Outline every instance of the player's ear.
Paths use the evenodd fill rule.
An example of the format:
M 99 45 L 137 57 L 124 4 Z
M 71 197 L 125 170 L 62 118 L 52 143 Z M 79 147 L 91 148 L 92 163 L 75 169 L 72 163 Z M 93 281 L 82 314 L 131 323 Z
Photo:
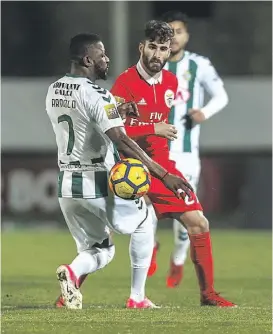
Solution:
M 188 31 L 186 35 L 186 39 L 185 43 L 188 43 L 189 39 L 189 36 L 190 38 Z
M 93 65 L 93 60 L 87 55 L 83 57 L 82 60 L 85 67 L 89 67 Z
M 143 53 L 144 45 L 143 41 L 142 43 L 141 41 L 139 44 L 139 50 L 141 54 Z

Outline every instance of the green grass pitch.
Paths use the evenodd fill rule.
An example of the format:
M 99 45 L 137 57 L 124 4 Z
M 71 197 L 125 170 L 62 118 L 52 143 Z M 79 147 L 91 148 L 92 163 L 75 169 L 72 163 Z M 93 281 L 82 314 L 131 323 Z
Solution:
M 109 266 L 89 277 L 82 289 L 84 300 L 83 310 L 73 311 L 53 308 L 53 303 L 59 293 L 59 287 L 55 273 L 56 267 L 62 263 L 69 263 L 75 255 L 75 245 L 68 231 L 46 231 L 3 232 L 2 237 L 2 333 L 45 333 L 49 334 L 108 333 L 116 334 L 121 333 L 184 333 L 246 334 L 255 333 L 272 333 L 271 321 L 272 317 L 271 304 L 272 300 L 271 283 L 272 270 L 271 231 L 233 231 L 217 230 L 212 232 L 216 287 L 224 296 L 240 305 L 238 309 L 219 309 L 212 307 L 200 307 L 197 282 L 191 260 L 187 260 L 183 283 L 179 288 L 171 290 L 165 287 L 165 278 L 168 267 L 170 252 L 172 248 L 172 235 L 170 230 L 161 230 L 159 234 L 161 245 L 159 256 L 159 269 L 155 276 L 148 280 L 146 292 L 151 300 L 163 306 L 163 309 L 149 310 L 126 310 L 123 305 L 129 295 L 130 281 L 130 272 L 128 252 L 129 237 L 125 236 L 115 236 L 116 257 Z

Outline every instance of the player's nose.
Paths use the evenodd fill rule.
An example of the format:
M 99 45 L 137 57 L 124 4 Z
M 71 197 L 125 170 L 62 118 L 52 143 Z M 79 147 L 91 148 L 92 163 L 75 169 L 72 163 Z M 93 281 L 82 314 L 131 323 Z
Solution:
M 158 48 L 155 52 L 154 56 L 158 61 L 160 59 L 161 55 L 160 49 L 159 51 Z

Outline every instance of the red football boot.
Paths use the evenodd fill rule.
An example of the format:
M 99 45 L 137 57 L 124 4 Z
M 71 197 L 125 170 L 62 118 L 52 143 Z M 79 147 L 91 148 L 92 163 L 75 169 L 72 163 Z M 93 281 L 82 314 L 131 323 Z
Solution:
M 173 288 L 177 287 L 180 283 L 183 277 L 183 272 L 184 266 L 182 265 L 175 265 L 172 259 L 171 258 L 169 273 L 166 279 L 166 286 L 169 288 Z
M 225 307 L 233 307 L 233 308 L 237 307 L 237 305 L 227 300 L 220 296 L 220 294 L 214 291 L 213 291 L 209 293 L 205 293 L 201 295 L 201 306 L 214 306 L 222 308 Z

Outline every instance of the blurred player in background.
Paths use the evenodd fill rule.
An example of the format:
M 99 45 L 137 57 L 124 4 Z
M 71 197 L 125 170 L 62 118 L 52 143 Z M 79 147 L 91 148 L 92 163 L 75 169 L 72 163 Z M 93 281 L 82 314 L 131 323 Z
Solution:
M 228 97 L 222 82 L 215 69 L 208 58 L 184 50 L 189 38 L 187 17 L 183 13 L 175 11 L 170 11 L 163 15 L 162 20 L 170 24 L 174 31 L 174 37 L 171 46 L 171 55 L 164 68 L 175 74 L 178 80 L 178 89 L 175 102 L 169 115 L 169 123 L 174 124 L 178 132 L 177 135 L 178 139 L 174 141 L 169 141 L 170 159 L 175 161 L 177 169 L 182 172 L 185 177 L 191 183 L 196 193 L 198 186 L 200 171 L 199 144 L 200 124 L 207 120 L 226 106 L 228 102 Z M 176 219 L 173 223 L 175 248 L 171 255 L 169 272 L 166 281 L 166 286 L 172 288 L 178 286 L 182 279 L 183 275 L 183 268 L 187 255 L 190 242 L 186 228 L 180 224 Z M 155 242 L 152 260 L 148 275 L 151 276 L 155 273 L 157 267 L 156 260 L 156 256 L 159 244 Z M 204 106 L 204 90 L 209 94 L 211 98 L 208 103 Z M 154 221 L 155 231 L 156 232 L 157 221 Z
M 79 288 L 87 274 L 92 273 L 106 266 L 114 258 L 115 248 L 110 238 L 110 230 L 123 234 L 131 234 L 130 251 L 132 274 L 131 293 L 126 305 L 129 308 L 153 308 L 157 306 L 145 297 L 145 283 L 151 258 L 154 238 L 152 220 L 148 212 L 145 202 L 142 198 L 138 202 L 125 200 L 115 196 L 108 190 L 108 175 L 110 170 L 119 158 L 116 148 L 126 157 L 131 157 L 141 160 L 148 168 L 153 176 L 158 178 L 172 191 L 177 195 L 177 189 L 188 192 L 190 187 L 185 180 L 169 173 L 158 164 L 151 160 L 139 146 L 125 134 L 123 122 L 116 108 L 116 101 L 111 93 L 95 84 L 96 79 L 106 79 L 109 63 L 104 46 L 99 36 L 92 34 L 79 34 L 71 39 L 70 48 L 71 72 L 50 85 L 46 99 L 46 109 L 55 133 L 58 150 L 58 162 L 60 170 L 58 185 L 58 191 L 59 203 L 67 225 L 76 243 L 78 254 L 70 265 L 60 265 L 57 270 L 57 277 L 60 283 L 62 295 L 58 298 L 57 306 L 65 306 L 71 309 L 82 309 L 82 296 Z
M 168 136 L 173 140 L 176 136 L 176 129 L 169 124 L 168 135 L 156 133 L 157 124 L 161 122 L 168 122 L 168 118 L 178 86 L 177 77 L 172 73 L 163 69 L 170 55 L 173 30 L 166 22 L 152 20 L 147 23 L 143 39 L 139 45 L 140 59 L 138 63 L 121 74 L 116 80 L 111 90 L 117 101 L 121 103 L 132 101 L 136 102 L 138 107 L 138 114 L 126 116 L 125 125 L 127 134 L 133 137 L 139 145 L 146 153 L 170 172 L 176 175 L 183 177 L 182 173 L 177 170 L 174 162 L 169 159 Z M 168 218 L 177 219 L 180 223 L 185 225 L 191 241 L 191 258 L 195 266 L 200 288 L 200 297 L 201 305 L 205 305 L 225 307 L 232 307 L 236 305 L 221 297 L 214 289 L 213 259 L 208 220 L 203 216 L 202 207 L 194 192 L 178 200 L 164 185 L 160 180 L 153 178 L 148 196 L 156 212 L 158 218 Z M 150 205 L 151 213 L 154 211 Z

